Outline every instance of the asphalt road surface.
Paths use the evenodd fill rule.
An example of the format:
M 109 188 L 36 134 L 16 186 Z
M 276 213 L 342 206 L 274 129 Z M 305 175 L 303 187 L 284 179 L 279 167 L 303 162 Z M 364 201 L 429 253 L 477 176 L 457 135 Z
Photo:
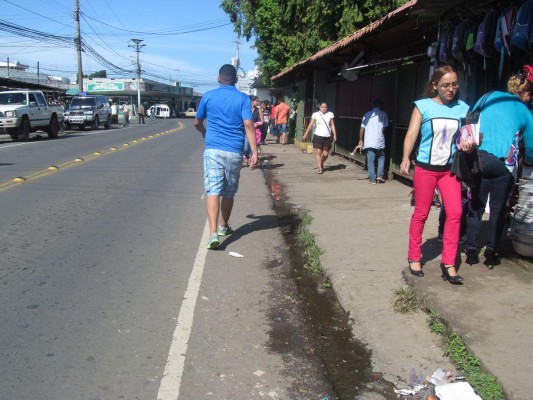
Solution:
M 70 132 L 53 141 L 33 135 L 30 141 L 21 144 L 0 136 L 0 336 L 2 340 L 0 399 L 307 399 L 338 398 L 319 359 L 313 356 L 313 340 L 306 336 L 306 317 L 297 309 L 298 296 L 286 274 L 289 264 L 276 216 L 261 171 L 244 170 L 232 220 L 235 234 L 225 240 L 219 251 L 205 251 L 207 236 L 202 164 L 203 138 L 192 128 L 192 121 L 162 120 L 108 130 Z M 229 256 L 230 251 L 244 255 L 240 258 Z

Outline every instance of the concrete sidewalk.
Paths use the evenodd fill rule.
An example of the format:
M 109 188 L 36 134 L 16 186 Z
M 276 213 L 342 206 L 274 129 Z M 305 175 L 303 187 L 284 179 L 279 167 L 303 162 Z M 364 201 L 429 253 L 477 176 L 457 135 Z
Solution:
M 439 266 L 441 246 L 437 239 L 438 210 L 433 209 L 426 224 L 423 248 L 425 278 L 416 278 L 407 272 L 408 226 L 413 209 L 410 205 L 410 187 L 396 181 L 375 185 L 368 185 L 366 170 L 336 155 L 327 159 L 323 175 L 317 174 L 314 154 L 304 154 L 296 145 L 281 145 L 268 141 L 261 151 L 271 156 L 265 167 L 271 169 L 274 178 L 283 186 L 290 203 L 300 206 L 314 218 L 310 227 L 324 253 L 321 260 L 342 305 L 352 318 L 354 336 L 372 350 L 374 371 L 383 373 L 386 379 L 392 382 L 408 382 L 413 369 L 424 376 L 432 374 L 437 368 L 454 369 L 443 353 L 440 337 L 429 330 L 425 314 L 421 312 L 405 315 L 395 313 L 392 308 L 394 292 L 408 283 L 426 298 L 428 306 L 447 321 L 452 329 L 461 336 L 469 348 L 481 361 L 484 367 L 497 378 L 510 399 L 523 400 L 533 398 L 533 381 L 530 374 L 533 369 L 533 354 L 532 335 L 533 321 L 532 270 L 529 261 L 517 258 L 507 246 L 502 265 L 490 270 L 482 264 L 470 266 L 462 262 L 460 272 L 465 280 L 464 286 L 456 286 L 442 280 Z

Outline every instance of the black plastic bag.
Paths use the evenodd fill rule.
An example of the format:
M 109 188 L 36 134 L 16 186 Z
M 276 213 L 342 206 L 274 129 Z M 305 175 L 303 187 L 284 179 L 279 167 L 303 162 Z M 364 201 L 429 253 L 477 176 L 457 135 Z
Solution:
M 471 153 L 467 153 L 462 151 L 458 151 L 455 153 L 450 172 L 454 175 L 466 185 L 471 188 L 478 186 L 481 176 L 481 170 L 477 150 L 475 150 Z

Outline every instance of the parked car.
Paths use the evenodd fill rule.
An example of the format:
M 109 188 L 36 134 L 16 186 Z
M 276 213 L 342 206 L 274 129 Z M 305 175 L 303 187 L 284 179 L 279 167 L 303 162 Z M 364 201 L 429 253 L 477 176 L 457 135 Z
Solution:
M 70 129 L 74 126 L 77 126 L 80 130 L 84 130 L 85 126 L 89 126 L 93 129 L 98 129 L 99 124 L 103 124 L 105 129 L 109 129 L 111 126 L 111 109 L 107 97 L 102 95 L 88 95 L 84 96 L 77 96 L 73 97 L 71 102 L 64 114 L 64 122 L 66 129 Z
M 195 118 L 196 116 L 196 112 L 194 108 L 189 108 L 185 111 L 182 111 L 178 113 L 178 117 L 185 118 Z
M 22 90 L 16 91 L 8 91 L 0 93 L 0 128 L 10 135 L 13 140 L 28 141 L 30 132 L 40 130 L 45 130 L 50 138 L 56 138 L 60 130 L 60 125 L 63 120 L 63 106 L 49 104 L 41 91 Z

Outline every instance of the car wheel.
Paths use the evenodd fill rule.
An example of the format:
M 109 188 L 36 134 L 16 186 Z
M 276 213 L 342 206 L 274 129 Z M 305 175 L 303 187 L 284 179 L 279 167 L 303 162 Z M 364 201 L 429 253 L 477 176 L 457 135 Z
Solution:
M 9 131 L 8 131 L 10 136 L 12 140 L 17 141 L 18 141 L 18 134 L 16 129 L 9 129 Z
M 48 129 L 48 137 L 54 139 L 52 138 L 57 138 L 59 134 L 60 128 L 57 118 L 57 117 L 54 116 L 50 122 Z
M 95 115 L 95 117 L 91 126 L 92 129 L 94 130 L 98 129 L 99 123 L 99 119 L 98 115 Z
M 111 115 L 108 115 L 106 122 L 104 125 L 105 130 L 106 129 L 110 129 L 112 121 L 111 120 Z
M 18 131 L 18 140 L 21 141 L 28 141 L 29 139 L 30 127 L 30 123 L 28 119 L 24 117 L 21 121 Z

